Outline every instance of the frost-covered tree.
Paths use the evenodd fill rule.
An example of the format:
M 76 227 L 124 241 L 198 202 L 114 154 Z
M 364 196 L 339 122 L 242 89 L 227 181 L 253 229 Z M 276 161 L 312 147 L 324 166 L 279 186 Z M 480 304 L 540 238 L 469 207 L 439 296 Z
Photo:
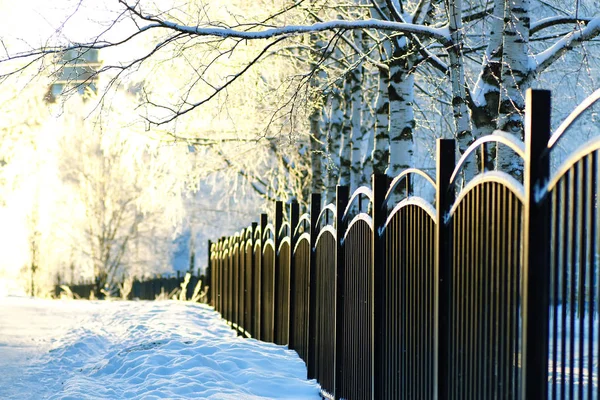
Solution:
M 476 138 L 500 128 L 521 137 L 523 128 L 524 92 L 553 64 L 570 57 L 576 62 L 579 48 L 592 60 L 596 53 L 587 49 L 600 32 L 600 15 L 591 2 L 564 3 L 560 0 L 548 2 L 528 1 L 376 1 L 368 2 L 292 1 L 283 3 L 275 12 L 273 2 L 213 4 L 188 3 L 184 6 L 153 2 L 120 0 L 112 6 L 104 28 L 76 44 L 64 42 L 60 36 L 50 45 L 15 53 L 9 51 L 2 62 L 33 63 L 52 54 L 61 54 L 67 49 L 113 49 L 136 44 L 136 51 L 105 63 L 100 73 L 109 73 L 115 86 L 130 74 L 144 74 L 141 116 L 150 127 L 161 127 L 180 140 L 189 140 L 190 114 L 216 116 L 211 110 L 232 111 L 231 120 L 246 124 L 244 133 L 269 142 L 282 133 L 299 140 L 302 156 L 310 152 L 310 120 L 313 98 L 305 95 L 319 70 L 326 70 L 327 82 L 319 86 L 329 93 L 322 103 L 326 111 L 331 103 L 328 125 L 332 126 L 337 110 L 344 110 L 341 127 L 352 127 L 360 119 L 352 115 L 351 87 L 346 93 L 340 82 L 348 82 L 357 69 L 379 73 L 378 95 L 369 97 L 377 114 L 373 143 L 374 169 L 378 172 L 386 162 L 385 141 L 389 140 L 389 159 L 385 169 L 391 176 L 414 163 L 415 137 L 432 128 L 434 136 L 455 136 L 462 152 Z M 346 134 L 330 143 L 326 140 L 325 156 L 332 155 L 330 149 L 343 143 L 350 144 L 352 129 L 343 130 Z M 220 126 L 207 141 L 240 140 L 238 128 L 235 138 L 225 136 L 229 129 Z M 519 176 L 518 167 L 499 154 L 498 165 Z M 255 188 L 264 184 L 246 168 L 239 171 Z M 354 38 L 369 36 L 373 45 L 359 46 Z M 292 168 L 270 182 L 293 179 Z M 319 52 L 325 62 L 313 63 L 315 57 L 306 57 L 306 52 Z M 278 160 L 282 165 L 299 166 L 287 155 Z M 443 120 L 450 115 L 447 126 L 430 126 L 431 120 Z M 341 180 L 345 180 L 345 155 L 335 167 L 342 167 Z M 339 101 L 330 95 L 336 88 L 345 94 Z M 305 35 L 319 35 L 319 40 L 303 41 Z M 281 147 L 276 145 L 273 157 L 280 157 Z M 275 193 L 280 190 L 270 186 L 264 193 Z M 23 64 L 8 69 L 9 73 L 20 70 Z M 230 152 L 223 157 L 232 168 Z M 326 129 L 325 138 L 331 137 L 332 129 Z M 383 125 L 387 119 L 387 140 Z M 348 146 L 339 146 L 344 155 Z M 305 156 L 305 162 L 317 159 Z M 466 171 L 474 171 L 474 163 Z

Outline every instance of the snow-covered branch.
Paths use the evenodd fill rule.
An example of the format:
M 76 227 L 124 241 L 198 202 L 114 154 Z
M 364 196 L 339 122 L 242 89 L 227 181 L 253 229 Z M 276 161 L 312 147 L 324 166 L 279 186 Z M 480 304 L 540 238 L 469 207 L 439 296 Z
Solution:
M 342 30 L 372 29 L 415 34 L 420 36 L 433 38 L 443 43 L 447 43 L 451 39 L 447 27 L 437 28 L 415 24 L 371 19 L 351 21 L 343 20 L 334 20 L 306 25 L 292 25 L 256 30 L 247 29 L 243 30 L 219 26 L 190 26 L 180 24 L 151 15 L 145 14 L 135 6 L 129 5 L 125 1 L 120 0 L 137 18 L 150 23 L 140 29 L 165 28 L 180 32 L 201 36 L 208 36 L 251 40 L 293 36 L 303 34 L 327 31 Z
M 587 23 L 586 27 L 578 26 L 570 33 L 560 39 L 549 48 L 534 56 L 530 56 L 530 73 L 528 77 L 529 80 L 533 79 L 537 74 L 543 71 L 555 61 L 568 51 L 581 44 L 589 40 L 594 38 L 600 34 L 600 17 L 596 17 Z

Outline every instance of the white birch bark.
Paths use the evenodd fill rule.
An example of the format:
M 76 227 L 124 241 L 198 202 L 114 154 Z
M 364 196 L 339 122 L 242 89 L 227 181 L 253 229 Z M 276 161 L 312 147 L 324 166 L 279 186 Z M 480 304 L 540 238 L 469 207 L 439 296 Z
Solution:
M 490 24 L 489 41 L 485 52 L 483 56 L 481 70 L 478 80 L 473 91 L 473 95 L 476 109 L 472 110 L 473 130 L 473 135 L 475 139 L 492 133 L 496 127 L 500 95 L 501 66 L 502 60 L 504 20 L 504 0 L 495 0 L 492 18 L 490 20 Z
M 340 168 L 339 177 L 339 185 L 344 186 L 350 186 L 351 170 L 352 133 L 352 102 L 353 82 L 352 73 L 348 73 L 345 78 L 344 87 L 344 97 L 345 101 L 343 119 L 343 123 L 341 132 L 341 136 L 339 164 Z
M 386 172 L 389 164 L 389 150 L 390 146 L 389 131 L 389 122 L 390 110 L 388 85 L 389 87 L 389 71 L 380 67 L 378 77 L 378 92 L 376 104 L 376 115 L 374 131 L 374 139 L 372 157 L 373 172 L 382 174 Z
M 363 143 L 362 147 L 365 149 L 362 156 L 362 168 L 361 179 L 359 184 L 362 185 L 370 186 L 371 178 L 374 172 L 373 165 L 373 160 L 372 156 L 374 147 L 374 124 L 367 124 L 369 125 L 364 125 L 367 129 L 364 130 L 363 135 Z
M 497 128 L 521 137 L 523 132 L 523 114 L 525 103 L 525 98 L 524 94 L 526 89 L 522 84 L 528 73 L 528 60 L 527 47 L 529 40 L 529 30 L 530 26 L 529 13 L 529 0 L 506 0 L 504 20 L 503 49 L 501 84 L 502 88 L 501 93 Z
M 322 110 L 316 106 L 310 116 L 310 125 L 311 135 L 310 139 L 311 153 L 311 168 L 312 172 L 311 187 L 311 191 L 314 193 L 321 193 L 324 188 L 323 171 L 322 158 L 323 160 L 323 136 L 321 120 Z
M 310 115 L 310 140 L 311 170 L 312 174 L 311 181 L 311 193 L 321 193 L 325 188 L 324 178 L 323 157 L 325 153 L 325 146 L 322 119 L 324 108 L 324 96 L 321 90 L 322 85 L 326 82 L 327 74 L 318 64 L 315 59 L 311 62 L 313 70 L 318 69 L 314 73 L 311 84 L 316 89 L 313 109 Z M 311 35 L 311 41 L 316 44 L 318 48 L 322 48 L 325 44 L 318 39 L 317 35 Z
M 375 106 L 375 119 L 373 135 L 372 151 L 371 155 L 372 173 L 384 174 L 389 166 L 390 142 L 389 132 L 390 126 L 390 111 L 389 94 L 390 74 L 389 69 L 383 68 L 378 68 L 378 84 L 376 101 Z M 388 17 L 388 11 L 386 1 L 377 1 L 378 9 L 371 7 L 371 14 L 372 18 L 383 19 Z M 387 63 L 392 53 L 392 48 L 389 38 L 379 46 L 379 58 L 382 63 Z
M 389 165 L 386 173 L 389 177 L 394 178 L 405 169 L 411 167 L 413 163 L 414 147 L 413 135 L 415 126 L 415 122 L 413 106 L 414 102 L 414 75 L 412 70 L 416 56 L 407 38 L 403 36 L 394 47 L 393 59 L 390 64 L 390 77 L 389 88 L 390 120 L 389 127 L 390 149 Z M 405 187 L 401 185 L 396 191 L 391 204 L 399 201 Z
M 504 20 L 503 50 L 500 101 L 497 127 L 522 139 L 524 126 L 523 115 L 525 107 L 525 88 L 524 81 L 528 74 L 528 60 L 527 47 L 529 40 L 529 30 L 530 26 L 529 13 L 529 0 L 506 0 Z M 522 175 L 522 161 L 510 150 L 501 145 L 497 152 L 496 163 L 498 168 L 518 178 Z
M 359 187 L 363 178 L 363 145 L 365 133 L 363 126 L 362 114 L 363 110 L 363 93 L 362 86 L 364 82 L 364 66 L 361 64 L 355 67 L 349 74 L 351 85 L 350 89 L 351 91 L 350 97 L 351 105 L 351 150 L 350 159 L 351 163 L 350 168 L 350 192 L 352 193 L 355 189 Z M 363 45 L 362 41 L 363 37 L 362 32 L 358 31 L 354 35 L 355 46 L 363 51 Z M 357 54 L 355 60 L 359 59 Z
M 451 39 L 448 50 L 450 62 L 450 77 L 451 81 L 453 113 L 456 131 L 455 135 L 458 143 L 458 148 L 461 154 L 464 153 L 473 140 L 470 124 L 470 116 L 468 110 L 465 78 L 462 48 L 463 38 L 462 15 L 462 0 L 446 0 L 446 9 L 449 21 L 449 27 Z M 469 159 L 464 165 L 462 173 L 464 178 L 468 180 L 476 174 L 476 164 Z
M 333 202 L 335 198 L 337 184 L 339 180 L 340 167 L 340 158 L 342 131 L 343 123 L 344 119 L 343 100 L 341 96 L 340 89 L 336 86 L 334 86 L 329 96 L 330 111 L 329 120 L 329 127 L 327 135 L 327 176 L 326 183 L 327 187 L 325 199 L 327 203 Z

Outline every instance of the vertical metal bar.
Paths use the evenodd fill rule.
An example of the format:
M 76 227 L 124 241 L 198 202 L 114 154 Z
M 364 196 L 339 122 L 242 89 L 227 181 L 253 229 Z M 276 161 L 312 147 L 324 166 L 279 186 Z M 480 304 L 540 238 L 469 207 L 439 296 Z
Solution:
M 539 203 L 536 199 L 538 187 L 549 179 L 549 158 L 544 156 L 551 130 L 550 125 L 550 91 L 528 89 L 527 93 L 526 106 L 526 123 L 525 136 L 526 154 L 524 160 L 524 184 L 526 200 L 524 205 L 523 232 L 525 243 L 523 247 L 523 266 L 522 277 L 523 281 L 522 312 L 523 317 L 522 328 L 523 335 L 522 344 L 523 359 L 522 364 L 522 399 L 547 399 L 548 343 L 548 267 L 549 261 L 548 232 L 549 208 L 545 197 Z
M 499 184 L 495 183 L 488 183 L 486 191 L 486 197 L 483 212 L 487 217 L 487 227 L 483 244 L 483 251 L 485 256 L 481 264 L 484 269 L 481 285 L 483 309 L 481 310 L 484 327 L 481 338 L 482 342 L 481 351 L 482 359 L 482 386 L 481 397 L 496 398 L 500 372 L 498 368 L 498 338 L 496 331 L 499 321 L 497 292 L 498 284 L 497 250 L 496 235 L 496 217 L 499 206 L 496 201 Z
M 583 400 L 584 378 L 584 363 L 585 359 L 584 352 L 584 347 L 585 343 L 584 336 L 585 330 L 584 326 L 585 314 L 585 293 L 586 287 L 585 283 L 586 277 L 586 253 L 587 241 L 585 228 L 587 195 L 587 172 L 584 158 L 580 160 L 577 164 L 580 170 L 577 185 L 579 190 L 577 210 L 577 217 L 578 235 L 577 242 L 579 271 L 578 276 L 577 301 L 579 322 L 579 336 L 577 339 L 579 342 L 578 354 L 579 362 L 578 397 Z
M 307 375 L 308 379 L 316 379 L 316 349 L 317 319 L 317 291 L 319 282 L 317 280 L 318 272 L 316 266 L 316 241 L 319 230 L 317 225 L 317 221 L 321 208 L 321 194 L 314 192 L 311 196 L 310 216 L 311 220 L 310 231 L 310 248 L 309 271 L 309 298 L 308 302 L 309 306 L 308 319 L 308 356 Z
M 335 257 L 336 269 L 336 325 L 335 335 L 336 339 L 335 372 L 335 391 L 334 395 L 336 399 L 340 399 L 342 388 L 344 373 L 344 369 L 348 367 L 343 364 L 343 350 L 344 334 L 350 333 L 344 331 L 344 304 L 346 300 L 344 291 L 345 289 L 345 265 L 344 248 L 342 243 L 346 231 L 347 223 L 344 217 L 344 212 L 348 204 L 349 188 L 344 186 L 338 186 L 336 192 L 336 253 Z
M 559 301 L 560 295 L 558 290 L 559 286 L 559 260 L 560 255 L 559 250 L 562 246 L 561 237 L 559 233 L 559 210 L 558 206 L 561 198 L 557 187 L 555 187 L 551 194 L 552 214 L 552 228 L 550 236 L 550 247 L 552 251 L 550 258 L 550 279 L 551 283 L 550 292 L 550 298 L 552 314 L 552 334 L 550 340 L 552 344 L 552 374 L 549 397 L 556 400 L 556 391 L 558 355 L 558 344 L 557 340 L 558 330 L 558 321 L 559 317 L 558 312 Z
M 521 381 L 520 377 L 522 372 L 518 367 L 522 367 L 521 358 L 521 345 L 520 338 L 522 333 L 520 322 L 522 311 L 520 312 L 521 287 L 522 283 L 521 278 L 521 265 L 522 259 L 521 242 L 523 239 L 520 222 L 523 214 L 522 206 L 519 199 L 515 196 L 511 196 L 514 210 L 512 221 L 512 227 L 514 234 L 514 238 L 511 265 L 513 277 L 511 284 L 511 294 L 512 298 L 511 303 L 512 333 L 512 360 L 513 398 L 518 399 L 521 392 Z
M 413 235 L 411 224 L 412 216 L 409 207 L 406 207 L 403 222 L 404 242 L 403 249 L 403 268 L 401 272 L 401 276 L 403 291 L 403 302 L 402 306 L 403 320 L 403 328 L 402 326 L 403 338 L 402 348 L 403 356 L 403 380 L 404 394 L 406 398 L 411 398 L 410 385 L 410 371 L 411 373 L 410 357 L 411 321 L 411 291 L 410 270 L 412 266 L 412 255 L 410 250 L 410 246 L 412 241 Z
M 207 292 L 207 298 L 206 300 L 208 305 L 214 306 L 212 299 L 212 293 L 214 289 L 215 285 L 214 278 L 212 274 L 212 255 L 213 249 L 211 240 L 208 240 L 208 251 L 206 276 L 209 277 L 207 280 L 208 285 L 210 285 L 209 289 Z
M 450 360 L 449 353 L 451 346 L 451 330 L 452 270 L 451 256 L 452 252 L 452 237 L 451 226 L 446 219 L 454 201 L 454 191 L 450 184 L 450 180 L 455 164 L 455 141 L 451 139 L 437 139 L 437 155 L 436 190 L 437 226 L 435 260 L 435 306 L 434 371 L 434 387 L 437 391 L 437 399 L 442 400 L 449 398 L 449 366 Z
M 570 369 L 568 391 L 570 400 L 574 398 L 575 369 L 575 323 L 576 305 L 577 257 L 577 233 L 576 210 L 577 206 L 575 197 L 578 190 L 577 184 L 579 172 L 577 163 L 569 170 L 569 202 L 571 205 L 569 212 L 569 217 L 570 223 L 568 235 L 569 235 L 568 247 L 569 253 L 569 340 L 569 367 Z
M 595 250 L 593 253 L 595 257 L 597 252 L 600 251 L 600 192 L 600 163 L 598 159 L 598 151 L 595 151 L 593 160 L 594 182 L 595 198 L 594 207 L 595 211 L 594 232 L 595 236 L 593 240 L 595 245 Z M 596 267 L 599 261 L 596 257 L 593 270 L 596 272 L 597 289 L 594 289 L 597 301 L 600 299 L 600 272 Z M 600 400 L 600 385 L 596 384 L 595 387 L 595 398 Z M 596 333 L 596 339 L 600 340 L 600 323 L 598 326 Z M 600 345 L 597 345 L 596 353 L 594 355 L 600 359 Z M 597 377 L 600 373 L 597 362 L 596 364 L 596 375 Z M 593 324 L 594 314 L 590 314 L 591 324 Z M 594 341 L 594 335 L 591 335 L 591 340 Z M 592 326 L 589 331 L 593 331 Z M 592 376 L 590 373 L 590 380 Z
M 289 275 L 289 309 L 288 316 L 289 320 L 288 329 L 288 342 L 289 348 L 295 349 L 298 344 L 297 342 L 298 338 L 304 335 L 297 335 L 297 329 L 300 321 L 295 321 L 296 310 L 298 306 L 297 296 L 298 290 L 297 286 L 301 284 L 296 278 L 296 269 L 294 253 L 297 241 L 297 238 L 295 234 L 299 219 L 299 204 L 294 200 L 290 205 L 290 230 L 289 234 L 290 240 Z
M 588 287 L 588 358 L 587 362 L 588 368 L 588 390 L 587 395 L 588 399 L 592 399 L 593 395 L 594 345 L 594 330 L 593 332 L 595 307 L 594 308 L 595 295 L 595 259 L 597 250 L 595 246 L 596 240 L 595 220 L 597 211 L 595 204 L 595 198 L 599 195 L 595 191 L 597 155 L 597 150 L 587 157 L 587 163 L 586 168 L 589 174 L 587 181 L 587 205 L 588 211 L 586 215 L 586 231 L 588 236 L 587 243 Z
M 560 223 L 561 231 L 561 245 L 562 253 L 560 270 L 561 274 L 561 345 L 561 398 L 565 399 L 567 386 L 566 381 L 566 353 L 566 336 L 567 328 L 566 324 L 567 318 L 567 302 L 568 298 L 567 291 L 568 287 L 567 285 L 568 279 L 567 271 L 569 263 L 568 247 L 569 216 L 568 218 L 569 201 L 567 189 L 569 176 L 565 175 L 562 180 L 560 187 L 561 192 L 561 219 Z
M 498 398 L 502 399 L 507 397 L 507 383 L 508 383 L 506 371 L 508 367 L 507 356 L 508 351 L 507 338 L 505 334 L 507 318 L 506 319 L 507 309 L 506 305 L 507 301 L 506 290 L 508 286 L 507 278 L 508 272 L 506 267 L 507 263 L 508 244 L 507 201 L 506 202 L 508 189 L 504 186 L 501 186 L 498 195 L 498 239 L 497 262 L 498 276 L 497 315 L 496 317 L 500 319 L 496 329 L 496 334 L 499 339 L 498 352 L 499 365 L 498 366 L 499 373 L 498 378 L 499 384 Z
M 475 291 L 477 283 L 475 280 L 477 272 L 479 268 L 478 261 L 478 239 L 480 228 L 480 218 L 479 220 L 480 206 L 479 198 L 481 191 L 481 185 L 477 185 L 468 196 L 470 200 L 470 207 L 469 211 L 470 221 L 473 228 L 470 232 L 470 260 L 468 264 L 468 275 L 466 311 L 468 316 L 467 341 L 466 343 L 467 355 L 465 362 L 467 369 L 465 374 L 467 378 L 466 384 L 469 389 L 467 393 L 467 399 L 475 400 L 475 391 L 477 388 L 476 372 L 477 356 L 475 347 L 477 330 L 477 322 L 475 298 Z
M 413 291 L 414 289 L 412 277 L 412 273 L 414 266 L 414 253 L 413 249 L 414 243 L 414 227 L 413 223 L 414 219 L 413 211 L 411 207 L 407 207 L 407 211 L 406 230 L 409 236 L 407 241 L 406 250 L 405 286 L 407 303 L 406 306 L 406 317 L 405 321 L 406 327 L 406 345 L 405 349 L 406 355 L 406 389 L 408 398 L 412 398 L 414 395 L 412 391 L 412 375 L 414 368 L 412 364 L 412 357 L 414 353 L 412 348 L 414 323 L 412 319 L 413 315 Z
M 266 266 L 264 260 L 265 243 L 266 243 L 265 237 L 265 233 L 268 222 L 268 218 L 267 214 L 262 213 L 260 219 L 260 224 L 261 228 L 260 233 L 260 249 L 261 253 L 259 258 L 260 260 L 260 272 L 259 279 L 260 283 L 259 302 L 259 322 L 258 326 L 259 334 L 259 340 L 268 340 L 267 332 L 263 330 L 263 325 L 262 321 L 268 316 L 263 315 L 263 304 L 265 301 L 264 297 L 266 293 L 266 282 L 262 280 L 265 275 L 263 271 Z
M 426 308 L 425 286 L 427 282 L 425 274 L 426 268 L 424 263 L 426 255 L 424 245 L 426 230 L 427 228 L 423 210 L 419 206 L 417 209 L 419 216 L 420 229 L 419 230 L 419 240 L 418 244 L 419 250 L 418 277 L 419 282 L 418 289 L 419 293 L 418 298 L 418 312 L 417 337 L 419 341 L 418 356 L 418 367 L 416 371 L 418 379 L 418 389 L 417 396 L 423 399 L 427 398 L 424 390 L 425 388 L 427 371 L 423 368 L 426 356 L 424 345 L 427 339 L 426 324 Z
M 256 298 L 256 294 L 259 289 L 255 280 L 256 272 L 257 264 L 256 266 L 255 247 L 255 238 L 258 227 L 258 225 L 256 222 L 252 222 L 252 229 L 251 243 L 250 278 L 250 284 L 248 288 L 249 293 L 248 297 L 250 300 L 250 304 L 248 304 L 248 318 L 249 324 L 248 331 L 252 337 L 256 337 L 255 326 L 256 309 L 257 303 Z
M 385 201 L 385 196 L 389 185 L 387 176 L 383 174 L 376 174 L 372 176 L 373 197 L 372 212 L 373 218 L 371 262 L 372 262 L 372 270 L 370 294 L 372 298 L 373 331 L 371 333 L 371 345 L 372 357 L 373 390 L 371 397 L 380 400 L 385 394 L 385 384 L 388 372 L 385 367 L 390 356 L 385 350 L 385 343 L 386 337 L 385 326 L 387 289 L 386 268 L 387 264 L 385 244 L 388 233 L 385 224 L 387 217 L 387 209 Z
M 506 299 L 506 313 L 507 325 L 505 333 L 507 340 L 507 382 L 508 386 L 506 389 L 507 397 L 513 397 L 515 390 L 514 371 L 515 367 L 513 355 L 514 328 L 513 315 L 514 299 L 513 301 L 514 281 L 514 269 L 513 262 L 515 249 L 513 245 L 515 240 L 516 232 L 514 232 L 513 222 L 515 213 L 513 195 L 508 189 L 505 192 L 507 207 L 507 242 L 506 244 L 507 248 L 506 261 L 505 266 L 507 270 Z
M 472 265 L 472 284 L 471 288 L 472 296 L 472 306 L 471 311 L 474 323 L 472 329 L 473 335 L 471 365 L 472 369 L 473 388 L 471 396 L 472 399 L 480 398 L 483 375 L 483 361 L 484 355 L 481 351 L 481 342 L 482 332 L 486 323 L 482 313 L 483 303 L 482 291 L 487 267 L 484 249 L 481 244 L 486 240 L 488 227 L 486 225 L 488 217 L 485 211 L 490 212 L 490 210 L 486 210 L 486 199 L 489 183 L 484 183 L 476 187 L 476 194 L 473 215 L 475 217 L 476 229 L 476 233 L 473 238 L 473 245 L 475 253 L 474 262 Z
M 465 263 L 465 253 L 463 250 L 465 246 L 466 233 L 465 216 L 465 205 L 462 203 L 457 207 L 451 221 L 454 227 L 453 234 L 453 251 L 456 253 L 455 262 L 452 263 L 451 268 L 453 283 L 451 290 L 454 291 L 449 301 L 451 305 L 450 311 L 452 319 L 451 324 L 453 332 L 451 344 L 451 359 L 453 363 L 452 368 L 447 372 L 451 374 L 452 398 L 458 398 L 459 394 L 458 377 L 461 373 L 461 367 L 462 347 L 460 344 L 463 329 L 461 321 L 462 315 L 462 287 L 463 267 Z
M 424 308 L 423 287 L 425 283 L 423 275 L 423 241 L 424 229 L 425 229 L 422 210 L 420 207 L 414 206 L 418 221 L 417 234 L 418 239 L 417 244 L 417 262 L 415 266 L 416 288 L 417 293 L 416 298 L 416 338 L 417 342 L 415 374 L 416 376 L 416 388 L 415 395 L 420 398 L 424 398 L 423 389 L 423 380 L 425 373 L 422 367 L 423 359 L 423 343 L 425 338 L 424 333 Z
M 274 302 L 273 309 L 273 341 L 277 344 L 283 344 L 281 339 L 283 322 L 283 294 L 282 292 L 284 289 L 281 284 L 282 276 L 280 256 L 280 246 L 281 242 L 280 233 L 283 221 L 283 202 L 277 201 L 275 205 L 274 243 L 274 277 L 273 298 Z

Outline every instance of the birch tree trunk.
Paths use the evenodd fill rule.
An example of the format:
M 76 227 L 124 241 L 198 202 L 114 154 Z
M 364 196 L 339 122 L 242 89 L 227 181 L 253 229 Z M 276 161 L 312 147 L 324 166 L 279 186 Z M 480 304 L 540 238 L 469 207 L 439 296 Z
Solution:
M 504 19 L 503 52 L 502 64 L 500 102 L 497 128 L 510 133 L 522 140 L 524 127 L 523 116 L 525 105 L 525 92 L 526 88 L 523 84 L 529 72 L 527 48 L 529 37 L 530 22 L 529 17 L 529 0 L 506 0 Z M 497 152 L 497 166 L 502 170 L 518 178 L 522 175 L 522 164 L 512 151 L 501 145 Z
M 364 83 L 364 66 L 361 64 L 355 67 L 349 74 L 351 84 L 350 91 L 351 113 L 351 153 L 350 158 L 351 162 L 350 169 L 350 193 L 360 186 L 363 176 L 363 147 L 364 137 L 366 133 L 363 127 L 362 113 L 363 111 L 363 92 L 362 87 Z M 354 33 L 355 45 L 363 52 L 363 45 L 362 41 L 363 37 L 361 30 Z M 357 54 L 356 59 L 359 59 Z
M 382 174 L 386 172 L 389 164 L 389 150 L 390 146 L 389 127 L 390 108 L 389 99 L 389 71 L 380 67 L 378 77 L 378 94 L 375 108 L 376 110 L 376 115 L 374 131 L 374 140 L 372 158 L 373 172 Z
M 390 150 L 389 163 L 386 173 L 389 177 L 394 178 L 404 170 L 413 165 L 414 145 L 413 135 L 415 126 L 415 122 L 413 106 L 414 102 L 414 75 L 412 70 L 416 59 L 416 55 L 407 37 L 401 37 L 394 45 L 393 59 L 390 64 L 389 101 L 390 118 L 389 127 Z M 397 189 L 391 200 L 393 204 L 401 200 L 405 185 L 400 185 Z
M 370 110 L 363 108 L 362 140 L 361 148 L 365 150 L 362 153 L 362 159 L 361 161 L 362 165 L 361 178 L 359 184 L 369 186 L 371 181 L 371 177 L 373 174 L 373 160 L 372 156 L 374 148 L 374 134 L 375 122 L 372 115 L 369 114 Z M 367 117 L 371 117 L 371 121 L 366 121 Z
M 312 179 L 311 180 L 311 193 L 321 193 L 325 188 L 324 177 L 323 158 L 325 151 L 322 119 L 324 108 L 324 96 L 321 90 L 321 86 L 326 82 L 327 74 L 318 64 L 314 59 L 312 65 L 313 70 L 318 69 L 314 74 L 311 84 L 313 88 L 316 88 L 315 92 L 314 105 L 310 117 L 310 140 L 311 162 Z M 323 48 L 324 43 L 318 39 L 317 35 L 311 35 L 311 41 L 316 44 L 318 48 Z
M 415 126 L 415 121 L 413 108 L 414 94 L 414 76 L 409 72 L 413 65 L 414 57 L 409 54 L 407 38 L 404 37 L 400 39 L 401 44 L 394 49 L 393 59 L 390 65 L 390 78 L 388 90 L 390 106 L 390 120 L 389 127 L 390 149 L 390 163 L 388 167 L 387 173 L 390 177 L 394 177 L 404 169 L 410 166 L 414 150 L 413 141 L 413 130 Z
M 311 168 L 312 172 L 311 187 L 311 191 L 314 193 L 321 193 L 325 186 L 323 176 L 323 137 L 322 126 L 321 121 L 322 109 L 316 106 L 310 116 L 310 124 L 311 134 L 310 138 L 311 154 Z
M 343 100 L 341 96 L 340 89 L 334 85 L 329 95 L 329 127 L 327 135 L 327 176 L 326 183 L 327 189 L 325 198 L 327 203 L 334 202 L 336 191 L 336 187 L 339 181 L 340 165 L 340 158 L 342 131 L 344 118 L 343 104 Z
M 476 109 L 472 111 L 472 116 L 474 127 L 474 137 L 478 138 L 492 133 L 496 128 L 499 104 L 500 100 L 500 87 L 502 64 L 503 36 L 504 24 L 504 0 L 495 0 L 489 35 L 490 39 L 483 57 L 481 71 L 474 92 L 474 100 L 476 103 Z
M 339 178 L 339 185 L 344 186 L 349 186 L 351 178 L 351 164 L 352 142 L 352 102 L 353 92 L 356 86 L 353 81 L 353 73 L 348 73 L 345 78 L 344 87 L 344 97 L 345 103 L 344 107 L 343 122 L 341 133 L 341 144 L 339 163 L 340 167 Z
M 462 16 L 462 0 L 446 0 L 446 9 L 449 21 L 449 27 L 451 39 L 448 50 L 450 62 L 450 76 L 452 92 L 452 99 L 454 122 L 455 122 L 456 136 L 460 153 L 464 153 L 473 140 L 470 124 L 470 116 L 468 111 L 466 87 L 462 48 L 463 39 Z M 462 173 L 464 179 L 468 179 L 476 174 L 476 165 L 469 159 L 464 165 Z
M 375 106 L 375 118 L 371 159 L 372 161 L 372 173 L 384 174 L 389 167 L 390 141 L 389 131 L 390 127 L 390 108 L 389 97 L 390 75 L 389 69 L 381 67 L 378 70 L 378 81 L 377 96 Z M 386 1 L 376 1 L 379 8 L 371 7 L 371 17 L 380 19 L 389 18 Z M 387 63 L 392 53 L 392 47 L 389 39 L 385 39 L 379 47 L 379 58 L 382 63 Z

